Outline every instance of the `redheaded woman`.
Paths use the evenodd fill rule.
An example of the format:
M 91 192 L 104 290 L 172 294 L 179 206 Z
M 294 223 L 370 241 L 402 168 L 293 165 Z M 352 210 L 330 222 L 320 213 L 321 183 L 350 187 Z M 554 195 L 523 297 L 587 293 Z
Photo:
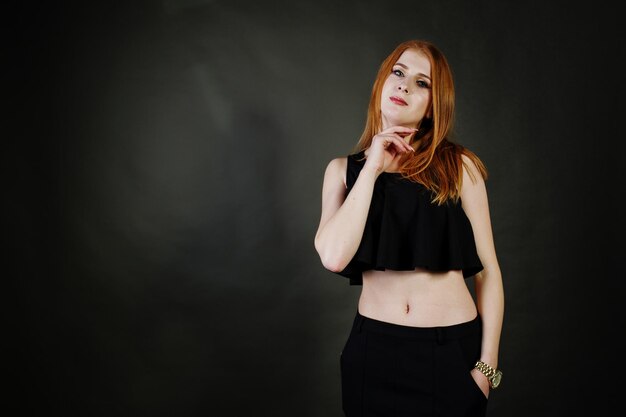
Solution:
M 485 181 L 488 172 L 476 154 L 450 139 L 454 115 L 455 94 L 451 70 L 443 53 L 430 42 L 411 40 L 400 44 L 382 63 L 373 87 L 364 131 L 352 154 L 331 160 L 324 173 L 321 218 L 315 238 L 315 247 L 325 268 L 349 279 L 350 284 L 362 286 L 354 323 L 340 357 L 343 409 L 346 416 L 485 416 L 490 389 L 498 387 L 502 374 L 498 367 L 498 354 L 504 309 L 504 291 L 493 239 Z M 466 279 L 474 279 L 476 297 L 474 301 Z

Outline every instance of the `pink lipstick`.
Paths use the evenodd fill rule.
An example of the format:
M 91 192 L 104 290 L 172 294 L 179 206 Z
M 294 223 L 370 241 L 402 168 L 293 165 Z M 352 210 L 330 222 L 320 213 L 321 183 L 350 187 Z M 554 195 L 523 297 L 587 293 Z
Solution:
M 396 104 L 401 105 L 407 106 L 408 104 L 402 99 L 398 97 L 394 96 L 390 97 L 390 100 Z

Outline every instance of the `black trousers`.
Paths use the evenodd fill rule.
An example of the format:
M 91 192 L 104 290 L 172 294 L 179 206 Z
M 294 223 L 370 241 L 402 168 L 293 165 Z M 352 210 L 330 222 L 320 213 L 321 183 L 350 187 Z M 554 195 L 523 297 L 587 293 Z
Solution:
M 481 417 L 486 415 L 487 399 L 470 373 L 480 356 L 482 333 L 482 322 L 479 315 L 471 321 L 448 326 L 432 327 L 412 327 L 389 323 L 364 317 L 357 311 L 349 337 L 340 356 L 343 413 L 348 417 L 410 417 L 427 416 L 458 417 L 462 416 Z

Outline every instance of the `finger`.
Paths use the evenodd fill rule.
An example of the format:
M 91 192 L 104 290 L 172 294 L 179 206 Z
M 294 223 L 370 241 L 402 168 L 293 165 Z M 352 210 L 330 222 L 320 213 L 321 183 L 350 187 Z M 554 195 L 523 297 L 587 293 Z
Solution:
M 409 145 L 399 136 L 395 135 L 396 136 L 388 136 L 383 139 L 383 146 L 386 150 L 392 144 L 397 150 L 404 153 L 406 152 L 413 151 L 413 148 Z
M 392 134 L 395 134 L 400 136 L 404 140 L 408 142 L 418 133 L 418 129 L 417 128 L 410 131 L 404 131 L 392 132 Z
M 398 142 L 396 138 L 394 138 L 388 137 L 390 138 L 385 138 L 383 141 L 383 148 L 387 150 L 394 149 L 394 148 L 398 150 L 399 151 L 404 152 L 407 150 L 402 147 L 398 146 Z
M 415 132 L 414 131 L 409 133 L 408 133 L 406 137 L 404 137 L 397 133 L 389 133 L 385 134 L 381 133 L 375 136 L 375 140 L 380 140 L 384 141 L 389 137 L 393 137 L 398 139 L 402 142 L 403 146 L 403 148 L 409 151 L 414 151 L 413 147 L 409 145 L 410 139 L 411 134 Z
M 401 145 L 401 149 L 402 149 L 413 152 L 414 150 L 414 148 L 413 147 L 409 145 L 408 141 L 406 139 L 399 135 L 395 135 L 395 137 Z
M 401 131 L 396 133 L 401 136 L 401 137 L 405 139 L 409 138 L 416 133 L 417 133 L 415 130 L 408 132 Z
M 406 152 L 408 151 L 413 152 L 414 150 L 401 136 L 397 134 L 392 133 L 390 134 L 380 134 L 375 137 L 375 141 L 381 143 L 383 148 L 386 149 L 392 144 L 401 152 Z

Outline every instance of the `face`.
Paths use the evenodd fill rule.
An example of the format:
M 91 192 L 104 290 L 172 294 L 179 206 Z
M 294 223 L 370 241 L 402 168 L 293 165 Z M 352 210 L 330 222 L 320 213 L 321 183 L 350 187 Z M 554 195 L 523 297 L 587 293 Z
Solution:
M 408 49 L 402 53 L 392 68 L 391 72 L 383 84 L 381 95 L 381 113 L 383 129 L 396 125 L 400 125 L 408 127 L 417 127 L 429 108 L 431 100 L 431 67 L 430 62 L 424 54 L 414 49 Z

